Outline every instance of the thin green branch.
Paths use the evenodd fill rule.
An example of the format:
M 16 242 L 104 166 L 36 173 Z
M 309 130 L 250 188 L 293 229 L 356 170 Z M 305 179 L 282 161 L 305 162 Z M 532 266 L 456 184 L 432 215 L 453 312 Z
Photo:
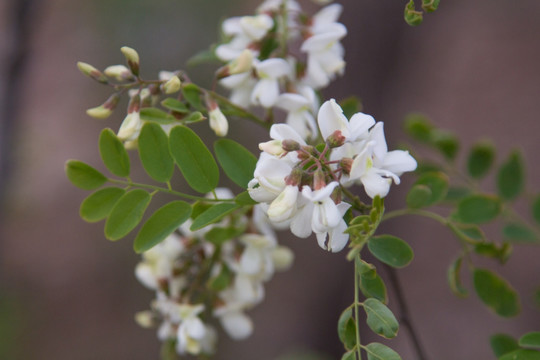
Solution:
M 360 330 L 359 313 L 358 309 L 359 299 L 359 276 L 358 261 L 354 261 L 355 264 L 354 269 L 355 273 L 354 277 L 355 281 L 354 290 L 354 308 L 356 328 L 356 351 L 358 360 L 362 360 L 361 347 Z M 360 260 L 360 256 L 358 254 L 358 260 Z
M 420 209 L 411 209 L 405 208 L 407 209 L 402 209 L 391 211 L 387 213 L 383 216 L 382 221 L 385 221 L 394 218 L 406 215 L 416 215 L 425 217 L 429 218 L 438 222 L 444 226 L 448 226 L 450 222 L 448 219 L 438 214 L 428 211 Z

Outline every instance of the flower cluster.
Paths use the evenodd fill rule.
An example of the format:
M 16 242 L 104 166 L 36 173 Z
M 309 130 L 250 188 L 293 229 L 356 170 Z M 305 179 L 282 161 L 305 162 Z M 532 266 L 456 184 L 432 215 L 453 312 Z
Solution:
M 342 200 L 342 188 L 356 184 L 362 185 L 370 198 L 377 196 L 384 197 L 388 194 L 392 181 L 399 185 L 399 176 L 405 172 L 412 171 L 416 168 L 416 160 L 405 151 L 399 150 L 388 151 L 382 122 L 376 123 L 372 116 L 357 112 L 348 120 L 344 115 L 340 106 L 332 99 L 323 104 L 318 113 L 317 120 L 321 134 L 325 143 L 319 148 L 311 146 L 291 127 L 285 124 L 274 124 L 270 130 L 270 136 L 273 140 L 258 145 L 262 151 L 257 164 L 253 179 L 249 184 L 249 193 L 252 198 L 260 203 L 272 223 L 281 226 L 289 226 L 292 233 L 299 237 L 307 237 L 314 232 L 321 247 L 334 252 L 342 250 L 348 242 L 348 235 L 343 232 L 348 228 L 342 217 L 352 205 Z
M 257 15 L 230 18 L 224 21 L 222 27 L 223 33 L 229 37 L 229 41 L 215 48 L 217 57 L 228 63 L 219 71 L 220 84 L 231 91 L 230 99 L 233 103 L 247 108 L 252 105 L 268 108 L 276 107 L 288 112 L 286 122 L 304 139 L 315 139 L 318 135 L 317 128 L 314 117 L 319 105 L 315 91 L 327 86 L 337 75 L 343 74 L 345 63 L 343 59 L 344 52 L 340 41 L 347 33 L 345 26 L 337 22 L 342 10 L 341 6 L 337 4 L 328 5 L 312 16 L 306 15 L 295 0 L 267 0 L 258 8 Z
M 173 233 L 164 241 L 143 254 L 143 260 L 137 265 L 135 273 L 140 282 L 148 288 L 156 292 L 156 297 L 152 304 L 152 310 L 138 313 L 136 317 L 139 324 L 146 327 L 158 326 L 158 338 L 162 341 L 175 340 L 177 353 L 195 355 L 203 353 L 209 354 L 213 352 L 217 339 L 216 331 L 209 323 L 212 317 L 217 318 L 230 337 L 238 340 L 247 338 L 253 331 L 253 324 L 245 312 L 262 301 L 264 297 L 264 288 L 263 283 L 271 279 L 276 270 L 285 270 L 292 264 L 293 254 L 288 248 L 278 245 L 274 232 L 269 226 L 266 216 L 259 206 L 255 206 L 250 217 L 242 215 L 229 216 L 220 222 L 194 232 L 189 230 L 190 222 L 183 224 L 179 230 L 180 235 Z M 236 238 L 220 243 L 208 234 L 222 229 L 240 229 Z M 230 190 L 218 189 L 220 195 L 231 196 Z

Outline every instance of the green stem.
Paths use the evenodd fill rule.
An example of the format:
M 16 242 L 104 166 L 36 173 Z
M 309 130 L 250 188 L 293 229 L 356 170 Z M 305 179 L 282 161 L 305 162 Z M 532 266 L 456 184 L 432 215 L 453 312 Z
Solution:
M 354 261 L 355 265 L 354 269 L 355 273 L 354 279 L 355 283 L 354 288 L 354 308 L 356 328 L 356 349 L 358 360 L 362 360 L 361 347 L 360 334 L 359 327 L 360 329 L 359 314 L 358 308 L 359 300 L 359 276 L 358 261 Z M 358 260 L 360 260 L 360 256 L 358 254 Z
M 130 182 L 132 181 L 126 181 L 108 178 L 108 181 L 115 184 L 118 184 L 130 187 L 137 187 L 152 190 L 155 192 L 159 191 L 191 200 L 199 200 L 209 202 L 234 202 L 234 199 L 211 199 L 203 197 L 191 195 L 160 187 L 152 185 Z
M 449 220 L 438 214 L 429 211 L 418 209 L 402 209 L 398 210 L 394 210 L 387 213 L 383 216 L 382 221 L 388 220 L 394 218 L 401 216 L 408 215 L 416 215 L 426 217 L 434 220 L 445 226 L 448 226 Z

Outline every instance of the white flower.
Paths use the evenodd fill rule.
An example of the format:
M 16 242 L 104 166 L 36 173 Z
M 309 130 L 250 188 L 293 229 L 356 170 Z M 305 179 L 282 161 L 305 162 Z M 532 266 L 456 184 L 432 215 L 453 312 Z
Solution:
M 281 271 L 287 270 L 291 267 L 294 260 L 294 254 L 290 248 L 283 246 L 277 246 L 272 252 L 272 260 L 274 264 L 276 270 Z
M 132 112 L 127 115 L 124 119 L 118 131 L 117 136 L 121 141 L 127 142 L 136 140 L 138 137 L 142 128 L 143 122 L 140 118 L 140 112 Z
M 206 328 L 204 324 L 198 316 L 204 309 L 204 305 L 201 304 L 197 305 L 182 305 L 178 306 L 179 316 L 181 320 L 180 326 L 178 327 L 177 334 L 177 352 L 180 354 L 188 353 L 194 355 L 201 353 L 202 347 L 201 343 L 204 339 L 206 335 Z
M 351 142 L 364 139 L 368 137 L 368 131 L 375 123 L 374 118 L 369 115 L 364 114 L 360 112 L 353 115 L 349 122 L 343 113 L 343 111 L 333 98 L 323 104 L 319 110 L 317 120 L 321 134 L 325 140 L 336 131 L 341 131 L 341 135 L 345 137 L 347 141 Z
M 267 281 L 273 274 L 274 270 L 272 259 L 272 251 L 276 244 L 275 239 L 256 234 L 245 234 L 239 239 L 245 246 L 245 247 L 239 260 L 239 271 L 245 274 L 253 276 L 261 280 Z
M 215 132 L 217 136 L 221 136 L 222 137 L 227 135 L 228 129 L 228 122 L 225 116 L 221 111 L 219 107 L 215 107 L 215 108 L 209 111 L 209 124 L 211 129 Z
M 242 107 L 247 108 L 251 105 L 251 95 L 255 86 L 257 82 L 250 72 L 246 72 L 232 75 L 224 78 L 219 81 L 220 84 L 231 91 L 230 98 L 231 102 Z
M 131 72 L 126 66 L 122 65 L 114 65 L 107 67 L 104 71 L 105 75 L 109 76 L 107 77 L 112 77 L 119 81 L 124 81 L 133 77 L 132 73 Z
M 392 180 L 398 185 L 400 182 L 399 176 L 405 172 L 416 170 L 417 165 L 416 160 L 406 151 L 396 150 L 388 152 L 383 129 L 383 123 L 381 122 L 376 124 L 370 132 L 369 141 L 362 152 L 355 157 L 351 167 L 350 178 L 353 181 L 360 181 L 363 185 L 367 194 L 372 198 L 378 195 L 384 197 L 388 194 Z
M 254 179 L 248 183 L 248 191 L 253 200 L 260 202 L 271 202 L 285 189 L 285 177 L 291 173 L 292 169 L 292 165 L 288 162 L 277 158 L 263 152 L 261 154 L 254 173 Z
M 324 249 L 333 252 L 338 252 L 342 250 L 348 242 L 349 235 L 343 232 L 349 227 L 343 218 L 344 215 L 351 206 L 349 203 L 342 202 L 337 205 L 341 218 L 337 226 L 324 233 L 317 233 L 316 235 L 319 246 Z
M 311 109 L 311 102 L 305 97 L 299 94 L 289 93 L 284 93 L 279 96 L 276 106 L 288 112 L 286 120 L 287 124 L 291 126 L 303 139 L 315 139 L 318 134 L 317 126 Z
M 222 27 L 223 32 L 227 35 L 233 36 L 232 40 L 228 43 L 221 45 L 216 48 L 216 54 L 222 61 L 229 61 L 237 59 L 245 49 L 246 50 L 251 43 L 261 40 L 273 26 L 273 21 L 271 17 L 265 14 L 260 15 L 229 18 L 223 22 Z M 254 55 L 258 57 L 258 52 L 254 51 Z
M 290 219 L 292 215 L 294 215 L 296 208 L 296 204 L 299 191 L 297 185 L 287 185 L 283 191 L 279 195 L 276 199 L 272 201 L 268 210 L 267 213 L 269 217 L 272 222 L 281 222 Z
M 255 65 L 256 72 L 259 79 L 255 86 L 251 95 L 251 101 L 253 104 L 260 105 L 266 108 L 272 107 L 277 101 L 279 94 L 279 79 L 286 76 L 290 76 L 291 70 L 289 64 L 286 60 L 278 58 L 271 58 L 263 61 Z
M 341 218 L 338 208 L 330 196 L 335 188 L 340 184 L 334 181 L 322 188 L 314 191 L 309 186 L 304 186 L 301 194 L 313 204 L 313 212 L 311 224 L 312 230 L 316 233 L 324 233 L 337 226 Z

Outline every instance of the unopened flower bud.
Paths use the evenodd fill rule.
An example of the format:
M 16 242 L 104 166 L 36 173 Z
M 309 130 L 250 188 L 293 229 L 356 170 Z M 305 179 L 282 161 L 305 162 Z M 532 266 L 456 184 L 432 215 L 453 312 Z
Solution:
M 94 118 L 99 119 L 105 119 L 109 117 L 112 113 L 112 110 L 107 108 L 103 105 L 100 105 L 100 106 L 92 108 L 86 110 L 86 114 Z
M 163 89 L 164 93 L 168 95 L 171 94 L 175 93 L 179 91 L 181 87 L 181 82 L 177 75 L 173 75 L 168 81 L 163 84 Z
M 294 253 L 288 247 L 282 246 L 277 246 L 272 253 L 272 259 L 275 266 L 276 270 L 280 271 L 284 271 L 290 268 L 294 260 Z
M 277 156 L 281 156 L 282 155 L 286 152 L 283 148 L 282 143 L 282 141 L 278 140 L 272 140 L 259 144 L 259 149 L 271 155 Z
M 115 93 L 110 96 L 103 105 L 105 108 L 111 110 L 111 111 L 115 109 L 120 99 L 120 98 L 119 94 Z
M 136 140 L 139 134 L 142 127 L 142 123 L 139 112 L 132 112 L 127 115 L 119 128 L 117 136 L 120 140 L 125 141 L 131 141 Z
M 334 148 L 342 146 L 344 144 L 346 139 L 342 134 L 341 130 L 336 130 L 327 138 L 326 142 L 330 148 Z
M 230 75 L 247 72 L 252 68 L 253 60 L 253 54 L 251 50 L 246 49 L 233 61 L 229 65 L 229 73 Z
M 342 171 L 346 174 L 350 174 L 351 168 L 353 163 L 353 159 L 351 158 L 342 158 L 340 161 L 339 166 L 344 170 Z
M 143 327 L 144 328 L 150 328 L 155 326 L 154 316 L 153 315 L 151 311 L 140 311 L 142 312 L 137 312 L 135 315 L 135 320 L 139 326 Z
M 293 140 L 287 139 L 282 141 L 282 146 L 285 151 L 296 151 L 300 149 L 300 144 Z
M 140 65 L 139 56 L 136 50 L 126 46 L 125 46 L 120 49 L 123 54 L 125 57 L 128 65 L 134 75 L 137 76 L 139 75 L 139 67 Z
M 314 174 L 313 182 L 313 186 L 314 190 L 318 190 L 325 187 L 326 185 L 325 175 L 322 169 L 317 169 Z
M 106 76 L 114 78 L 119 81 L 124 81 L 133 77 L 133 76 L 131 72 L 126 66 L 122 65 L 114 65 L 107 67 L 104 71 L 104 72 Z
M 221 111 L 219 107 L 217 107 L 210 111 L 209 112 L 209 124 L 211 129 L 215 132 L 217 136 L 226 136 L 228 132 L 228 122 L 225 116 Z
M 139 94 L 138 93 L 134 95 L 133 95 L 130 100 L 128 105 L 128 109 L 127 110 L 128 114 L 135 112 L 139 112 L 141 107 L 141 98 Z
M 77 66 L 81 72 L 82 73 L 86 76 L 87 76 L 99 82 L 103 83 L 107 83 L 108 81 L 106 76 L 100 71 L 93 66 L 87 63 L 81 62 L 77 62 Z
M 286 185 L 297 186 L 301 184 L 304 175 L 304 171 L 300 168 L 294 168 L 291 173 L 287 176 L 285 177 L 285 181 Z

